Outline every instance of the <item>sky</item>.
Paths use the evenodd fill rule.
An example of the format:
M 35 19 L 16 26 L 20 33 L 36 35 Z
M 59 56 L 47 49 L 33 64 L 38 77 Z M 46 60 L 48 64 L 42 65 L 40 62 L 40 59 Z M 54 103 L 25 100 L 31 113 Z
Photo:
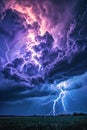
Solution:
M 87 113 L 87 1 L 85 0 L 24 0 L 0 0 L 0 115 L 22 115 L 26 116 L 31 115 L 48 115 L 67 114 L 75 112 Z

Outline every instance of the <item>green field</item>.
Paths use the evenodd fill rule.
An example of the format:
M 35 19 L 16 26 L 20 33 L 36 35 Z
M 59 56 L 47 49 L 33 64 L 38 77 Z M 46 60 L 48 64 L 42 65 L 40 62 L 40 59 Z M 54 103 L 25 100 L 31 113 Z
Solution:
M 59 116 L 51 117 L 52 116 L 45 117 L 47 116 L 38 117 L 32 116 L 34 117 L 0 117 L 0 130 L 87 130 L 87 116 Z

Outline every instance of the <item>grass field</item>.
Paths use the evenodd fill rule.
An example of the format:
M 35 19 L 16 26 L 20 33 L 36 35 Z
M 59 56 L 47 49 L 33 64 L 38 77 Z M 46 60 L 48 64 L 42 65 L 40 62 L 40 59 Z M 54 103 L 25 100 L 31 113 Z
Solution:
M 60 116 L 50 117 L 52 116 L 47 117 L 43 116 L 45 117 L 38 117 L 32 116 L 34 117 L 0 117 L 0 130 L 87 130 L 87 116 Z

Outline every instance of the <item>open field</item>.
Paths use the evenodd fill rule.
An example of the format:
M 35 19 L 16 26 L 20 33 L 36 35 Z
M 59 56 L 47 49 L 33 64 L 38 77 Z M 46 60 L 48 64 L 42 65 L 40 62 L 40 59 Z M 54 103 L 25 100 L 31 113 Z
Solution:
M 58 116 L 52 117 L 54 116 L 47 116 L 49 117 L 45 116 L 40 117 L 36 116 L 36 117 L 34 116 L 32 117 L 0 117 L 0 130 L 87 130 L 87 116 Z

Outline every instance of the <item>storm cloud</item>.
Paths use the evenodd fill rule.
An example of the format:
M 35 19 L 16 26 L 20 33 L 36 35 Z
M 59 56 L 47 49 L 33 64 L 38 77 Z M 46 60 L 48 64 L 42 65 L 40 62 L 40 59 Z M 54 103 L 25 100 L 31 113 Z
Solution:
M 11 0 L 5 1 L 7 0 L 1 0 L 0 5 L 0 81 L 1 79 L 0 86 L 0 102 L 12 102 L 25 99 L 38 97 L 39 98 L 48 96 L 51 92 L 53 96 L 60 91 L 56 90 L 56 86 L 60 83 L 70 81 L 70 86 L 65 91 L 70 91 L 74 89 L 79 89 L 83 86 L 87 87 L 86 86 L 86 78 L 80 78 L 82 77 L 86 77 L 87 73 L 87 23 L 86 25 L 87 17 L 87 10 L 86 6 L 87 2 L 84 0 L 79 0 L 81 1 L 75 0 L 68 1 L 60 0 L 41 0 L 43 1 L 35 0 L 30 1 L 26 0 L 25 1 L 21 0 L 15 0 L 11 1 Z M 74 78 L 79 80 L 77 81 L 73 80 Z M 53 88 L 51 87 L 53 84 Z

